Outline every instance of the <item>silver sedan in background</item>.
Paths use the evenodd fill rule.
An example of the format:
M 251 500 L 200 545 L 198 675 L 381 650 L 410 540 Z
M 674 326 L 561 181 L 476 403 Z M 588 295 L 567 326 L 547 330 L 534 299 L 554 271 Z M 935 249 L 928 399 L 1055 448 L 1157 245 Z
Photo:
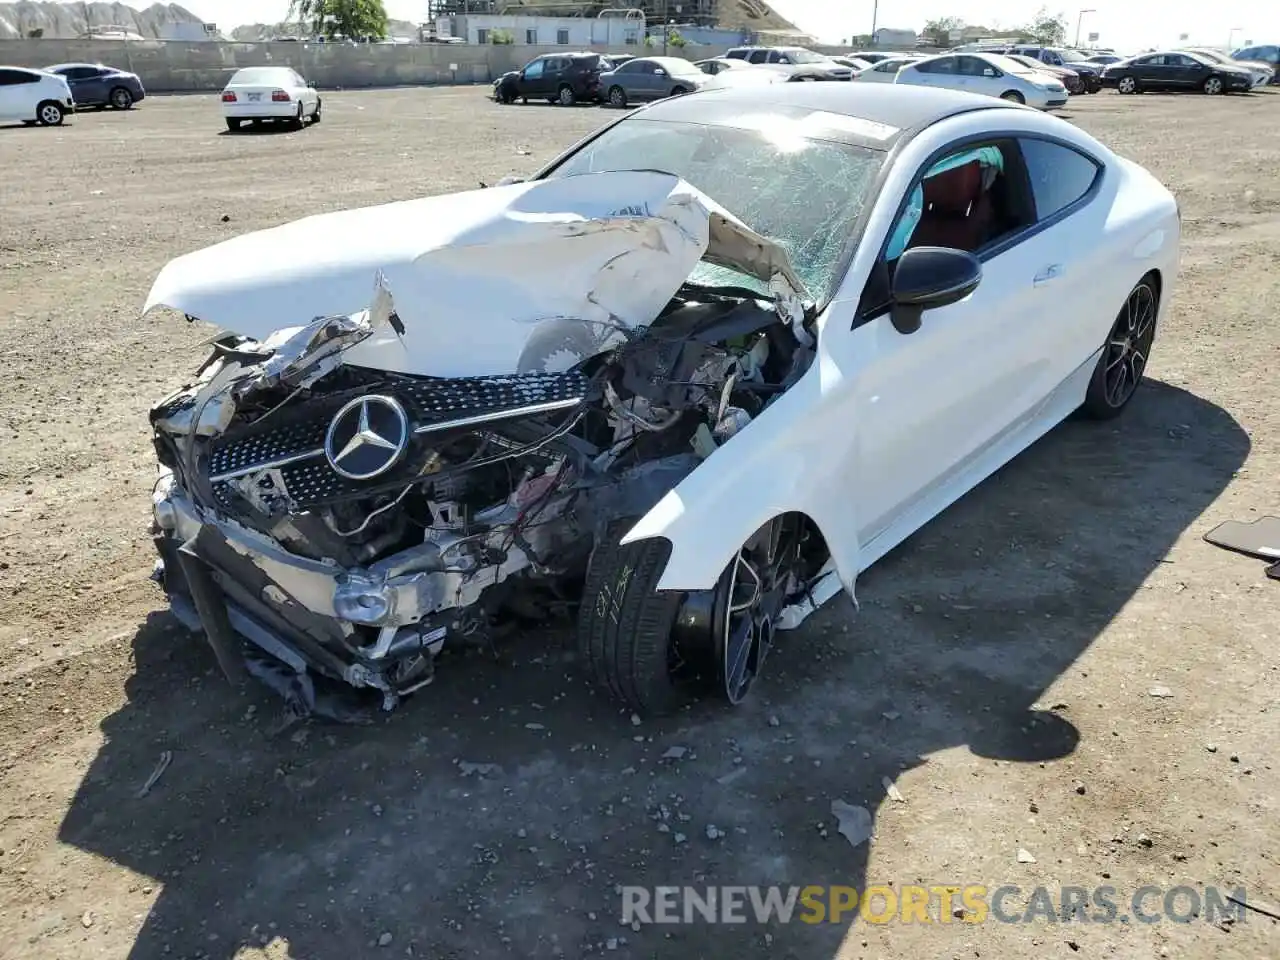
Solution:
M 693 92 L 705 85 L 711 78 L 694 64 L 681 58 L 671 57 L 649 57 L 630 60 L 613 70 L 601 74 L 599 87 L 610 104 L 616 107 L 626 107 L 628 103 L 650 101 Z

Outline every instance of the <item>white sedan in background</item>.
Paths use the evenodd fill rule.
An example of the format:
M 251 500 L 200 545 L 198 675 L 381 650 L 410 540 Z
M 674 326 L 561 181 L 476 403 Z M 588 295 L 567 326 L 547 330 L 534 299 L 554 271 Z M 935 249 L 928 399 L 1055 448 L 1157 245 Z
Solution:
M 911 54 L 903 54 L 884 58 L 868 69 L 863 71 L 857 75 L 857 81 L 866 82 L 893 83 L 903 67 L 923 59 L 923 56 Z
M 961 53 L 928 57 L 903 67 L 896 75 L 895 83 L 945 88 L 986 95 L 1043 109 L 1053 109 L 1066 105 L 1069 93 L 1062 83 L 1008 57 L 995 54 L 975 53 Z
M 0 123 L 20 121 L 29 125 L 39 124 L 47 126 L 61 125 L 66 115 L 74 111 L 74 101 L 67 81 L 64 77 L 41 70 L 0 66 Z
M 221 94 L 222 107 L 228 130 L 237 131 L 245 121 L 256 124 L 266 121 L 282 121 L 290 123 L 295 129 L 301 129 L 308 119 L 314 123 L 320 123 L 322 104 L 319 92 L 296 72 L 289 67 L 252 67 L 239 70 L 233 75 Z

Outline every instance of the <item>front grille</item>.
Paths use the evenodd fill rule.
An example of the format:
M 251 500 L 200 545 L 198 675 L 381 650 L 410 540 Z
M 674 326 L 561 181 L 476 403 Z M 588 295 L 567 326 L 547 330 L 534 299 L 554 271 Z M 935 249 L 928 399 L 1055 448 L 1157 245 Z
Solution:
M 294 410 L 282 410 L 265 418 L 261 426 L 253 424 L 225 435 L 212 443 L 206 471 L 220 506 L 231 510 L 237 498 L 230 481 L 271 468 L 278 469 L 293 502 L 303 505 L 347 499 L 409 481 L 420 472 L 427 448 L 447 439 L 450 422 L 458 421 L 460 430 L 480 414 L 490 423 L 506 410 L 517 416 L 521 410 L 546 404 L 569 403 L 587 396 L 588 379 L 579 372 L 457 378 L 423 378 L 395 377 L 311 400 Z M 351 480 L 334 472 L 324 454 L 324 441 L 331 421 L 344 402 L 366 394 L 392 396 L 402 404 L 410 422 L 410 444 L 401 465 L 369 482 Z M 414 432 L 426 427 L 429 439 L 419 438 Z

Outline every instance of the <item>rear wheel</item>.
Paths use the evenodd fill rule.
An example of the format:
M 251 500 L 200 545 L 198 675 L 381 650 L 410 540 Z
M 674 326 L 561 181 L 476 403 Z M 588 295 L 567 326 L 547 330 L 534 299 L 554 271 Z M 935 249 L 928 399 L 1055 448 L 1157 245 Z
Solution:
M 322 117 L 322 99 L 318 98 L 315 109 L 310 119 L 313 124 L 321 123 Z
M 683 86 L 677 86 L 672 89 L 670 96 L 679 96 L 687 94 L 689 92 L 687 88 Z
M 53 101 L 45 101 L 37 107 L 37 121 L 43 126 L 54 126 L 63 124 L 65 112 L 62 106 Z
M 1210 95 L 1217 95 L 1223 93 L 1225 88 L 1222 78 L 1215 76 L 1210 76 L 1204 81 L 1203 88 L 1204 93 Z
M 1025 98 L 1019 91 L 1010 90 L 1002 94 L 1000 99 L 1014 103 L 1025 104 Z
M 1121 94 L 1134 94 L 1138 92 L 1139 88 L 1136 78 L 1129 76 L 1123 76 L 1117 82 L 1117 91 Z
M 299 102 L 295 116 L 289 122 L 289 126 L 295 130 L 300 130 L 304 128 L 305 124 L 304 105 Z
M 240 119 L 227 118 L 225 122 L 228 130 L 232 132 L 235 132 L 240 130 L 242 122 Z
M 1159 298 L 1155 279 L 1150 275 L 1143 278 L 1128 296 L 1114 323 L 1091 379 L 1081 411 L 1088 416 L 1100 420 L 1110 419 L 1118 415 L 1131 400 L 1143 378 L 1154 339 Z
M 568 84 L 562 84 L 559 88 L 556 102 L 560 105 L 566 107 L 573 106 L 577 100 L 574 90 Z
M 608 90 L 608 100 L 611 105 L 618 108 L 623 108 L 627 106 L 627 98 L 624 90 L 621 86 L 615 85 Z
M 127 110 L 133 107 L 134 101 L 133 96 L 129 90 L 123 87 L 116 87 L 110 93 L 109 98 L 109 102 L 112 108 L 118 110 Z

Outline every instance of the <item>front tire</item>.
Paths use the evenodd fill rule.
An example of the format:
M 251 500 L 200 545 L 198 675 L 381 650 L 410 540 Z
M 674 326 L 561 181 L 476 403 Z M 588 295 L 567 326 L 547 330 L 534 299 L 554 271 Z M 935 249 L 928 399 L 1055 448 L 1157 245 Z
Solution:
M 1008 102 L 1020 104 L 1025 104 L 1025 98 L 1019 91 L 1009 90 L 1000 95 L 1000 99 Z
M 1118 93 L 1127 95 L 1139 93 L 1139 86 L 1136 78 L 1129 76 L 1125 76 L 1118 79 L 1117 84 L 1117 89 Z
M 1089 385 L 1081 412 L 1092 419 L 1107 420 L 1118 416 L 1134 396 L 1144 376 L 1156 329 L 1159 300 L 1159 293 L 1154 278 L 1149 275 L 1141 280 L 1131 291 L 1113 324 Z
M 37 122 L 44 126 L 57 126 L 63 123 L 65 116 L 64 107 L 53 101 L 45 101 L 37 107 Z
M 670 713 L 685 703 L 688 695 L 675 683 L 672 634 L 681 601 L 681 593 L 661 593 L 656 590 L 671 549 L 666 540 L 647 540 L 625 545 L 617 543 L 630 527 L 630 520 L 611 524 L 595 547 L 590 558 L 577 628 L 578 646 L 594 682 L 631 709 L 651 716 Z
M 134 100 L 133 96 L 129 90 L 123 87 L 117 87 L 112 90 L 109 95 L 109 103 L 112 108 L 116 110 L 128 110 L 132 108 L 134 104 Z

